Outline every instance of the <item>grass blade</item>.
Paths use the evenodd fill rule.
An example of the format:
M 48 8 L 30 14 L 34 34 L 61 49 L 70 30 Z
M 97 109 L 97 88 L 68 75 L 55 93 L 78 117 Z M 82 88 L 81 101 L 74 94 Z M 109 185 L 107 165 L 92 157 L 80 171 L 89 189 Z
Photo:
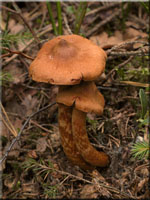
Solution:
M 59 2 L 57 2 L 57 8 L 58 22 L 58 35 L 62 35 L 62 20 L 61 7 L 61 3 Z
M 79 34 L 80 28 L 83 21 L 84 17 L 85 16 L 88 4 L 87 2 L 80 2 L 80 4 L 77 11 L 76 16 L 75 27 L 74 32 L 75 34 Z
M 55 35 L 59 35 L 58 34 L 56 27 L 55 20 L 53 16 L 51 4 L 50 2 L 46 2 L 48 10 L 49 15 L 52 25 L 54 32 Z

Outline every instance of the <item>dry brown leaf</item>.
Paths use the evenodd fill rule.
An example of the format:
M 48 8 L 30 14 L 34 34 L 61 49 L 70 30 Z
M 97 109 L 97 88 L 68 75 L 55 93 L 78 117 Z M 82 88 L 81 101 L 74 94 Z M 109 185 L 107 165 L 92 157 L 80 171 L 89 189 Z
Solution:
M 102 47 L 103 43 L 106 43 L 103 41 L 107 41 L 108 37 L 108 34 L 106 32 L 102 32 L 100 35 L 92 36 L 90 38 L 91 41 L 97 45 L 101 47 Z
M 141 28 L 139 24 L 132 21 L 126 21 L 125 23 L 127 29 L 127 27 L 131 27 L 131 26 L 137 29 L 140 29 Z
M 14 124 L 13 125 L 15 128 L 17 132 L 18 130 L 19 129 L 22 127 L 22 120 L 21 120 L 18 118 L 16 118 Z
M 117 45 L 123 41 L 123 37 L 121 32 L 119 31 L 115 31 L 113 36 L 109 37 L 108 38 L 108 34 L 105 32 L 104 32 L 99 35 L 90 37 L 90 40 L 94 42 L 96 44 L 102 48 L 106 49 L 109 48 L 113 47 L 113 46 Z
M 143 38 L 149 38 L 147 37 L 149 36 L 145 33 L 141 31 L 139 31 L 133 28 L 130 27 L 125 30 L 125 33 L 123 33 L 120 31 L 116 30 L 113 35 L 113 36 L 108 37 L 108 34 L 106 32 L 102 32 L 101 34 L 94 36 L 90 37 L 90 40 L 100 47 L 106 49 L 114 47 L 112 46 L 121 45 L 119 44 L 126 42 L 133 41 L 139 37 L 137 36 L 142 37 L 142 41 L 146 41 L 148 40 Z M 135 48 L 141 47 L 141 43 L 137 43 L 132 46 Z
M 133 28 L 127 28 L 123 36 L 124 41 L 129 39 L 133 39 L 138 36 L 145 37 L 149 36 L 145 33 L 141 31 L 139 31 Z
M 16 24 L 16 21 L 14 19 L 10 19 L 8 25 L 8 29 L 10 30 L 10 34 L 14 34 L 14 35 L 21 32 L 22 30 L 23 32 L 24 26 L 23 25 L 17 22 Z
M 25 193 L 29 193 L 30 192 L 32 194 L 36 192 L 37 194 L 38 192 L 38 188 L 36 182 L 35 184 L 33 180 L 25 183 L 22 183 L 22 192 Z
M 83 187 L 80 193 L 80 198 L 90 199 L 91 198 L 97 198 L 98 196 L 97 190 L 96 189 L 94 185 L 88 184 L 84 186 Z
M 101 183 L 105 185 L 109 185 L 106 181 L 104 177 L 96 170 L 93 170 L 92 173 L 93 178 L 94 176 L 93 181 L 95 183 L 95 187 L 98 192 L 103 196 L 108 198 L 111 197 L 111 194 L 106 187 L 102 186 Z
M 99 193 L 103 196 L 107 198 L 110 198 L 112 196 L 110 192 L 108 191 L 110 190 L 106 190 L 108 189 L 99 185 L 96 186 L 96 187 Z
M 38 103 L 38 100 L 36 96 L 34 97 L 33 97 L 29 94 L 26 96 L 25 97 L 22 102 L 22 105 L 24 105 L 26 110 L 26 114 L 28 117 L 31 113 L 32 114 L 36 107 Z
M 18 33 L 19 33 L 24 30 L 24 26 L 20 24 L 18 24 L 14 25 L 11 29 L 11 34 L 15 34 L 14 35 Z
M 96 178 L 97 180 L 98 181 L 105 182 L 105 178 L 96 170 L 93 170 L 92 172 L 92 176 Z
M 102 20 L 105 20 L 106 18 L 111 16 L 113 12 L 115 12 L 119 9 L 117 8 L 113 9 L 115 10 L 109 9 L 104 11 L 106 12 L 99 12 L 99 15 Z
M 138 184 L 137 188 L 137 192 L 140 192 L 144 187 L 144 186 L 148 184 L 148 180 L 150 179 L 147 178 L 145 178 L 141 180 L 140 181 Z
M 4 181 L 4 185 L 10 189 L 12 189 L 15 185 L 17 178 L 17 177 L 12 176 L 14 177 L 10 176 L 12 177 L 7 177 Z
M 83 173 L 82 173 L 78 171 L 76 173 L 77 178 L 78 177 L 83 178 Z
M 18 51 L 22 51 L 22 49 L 24 49 L 27 45 L 29 41 L 30 40 L 25 39 L 24 40 L 20 41 L 22 40 L 19 41 L 17 48 L 18 46 Z
M 10 31 L 11 33 L 11 29 L 15 26 L 16 23 L 14 19 L 10 19 L 8 23 L 8 28 Z
M 9 153 L 9 157 L 13 157 L 17 158 L 19 156 L 20 152 L 20 145 L 16 142 L 13 146 L 10 152 Z M 10 146 L 10 142 L 9 144 L 8 142 L 3 151 L 5 153 L 9 146 Z
M 9 133 L 13 134 L 15 137 L 18 135 L 18 128 L 19 130 L 22 126 L 22 120 L 21 120 L 17 118 L 14 119 L 14 117 L 11 117 L 12 120 L 8 121 L 3 119 L 4 120 L 4 124 L 2 120 L 2 128 L 3 136 L 8 137 L 9 137 L 10 134 Z M 13 121 L 15 122 L 12 122 Z
M 140 42 L 144 42 L 148 43 L 148 35 L 146 35 L 146 36 L 138 39 L 135 41 L 139 41 L 139 43 L 137 43 L 133 44 L 133 48 L 136 49 L 142 47 L 144 45 Z M 147 47 L 149 51 L 149 47 L 147 45 Z
M 122 134 L 122 137 L 126 137 L 125 123 L 123 120 L 124 119 L 120 119 L 116 121 L 118 129 L 120 133 L 121 136 Z
M 36 150 L 31 150 L 28 152 L 28 156 L 31 158 L 37 158 L 38 157 L 35 151 Z
M 145 193 L 139 196 L 138 199 L 140 199 L 149 200 L 150 196 L 150 192 L 148 187 L 147 186 Z
M 53 134 L 50 135 L 51 142 L 53 147 L 59 147 L 61 144 L 60 138 L 59 131 L 58 127 L 54 126 L 56 127 L 53 127 Z
M 9 130 L 8 129 L 2 121 L 1 122 L 1 136 L 3 136 L 7 138 L 8 138 L 10 134 L 9 135 Z
M 6 107 L 5 107 L 7 112 L 9 112 L 17 114 L 20 116 L 25 116 L 26 112 L 25 113 L 25 109 L 23 109 L 23 106 L 19 103 L 21 102 L 17 102 L 15 97 L 14 99 L 13 97 L 13 99 L 10 100 L 12 101 L 7 102 Z M 13 116 L 10 115 L 9 117 L 13 125 L 15 121 L 16 120 L 16 116 L 15 115 Z
M 144 177 L 148 177 L 149 175 L 149 170 L 146 168 L 142 168 L 140 172 Z
M 46 149 L 47 145 L 47 138 L 45 137 L 41 137 L 43 138 L 39 138 L 37 141 L 36 148 L 37 152 L 43 153 Z
M 24 74 L 23 76 L 24 72 L 23 68 L 17 67 L 16 64 L 10 64 L 6 66 L 4 70 L 4 72 L 9 72 L 7 73 L 11 74 L 12 78 L 11 82 L 14 84 L 19 84 L 24 82 L 25 81 L 25 77 Z

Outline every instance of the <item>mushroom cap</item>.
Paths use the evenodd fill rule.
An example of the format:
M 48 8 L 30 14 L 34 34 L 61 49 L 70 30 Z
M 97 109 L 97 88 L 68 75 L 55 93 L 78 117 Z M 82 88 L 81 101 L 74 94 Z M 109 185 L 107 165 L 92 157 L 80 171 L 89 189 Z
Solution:
M 77 35 L 62 35 L 64 36 L 59 36 L 45 43 L 38 53 L 36 58 L 31 64 L 29 68 L 29 73 L 32 77 L 32 79 L 39 82 L 43 82 L 60 85 L 72 85 L 79 84 L 81 80 L 88 81 L 94 80 L 101 75 L 104 70 L 105 66 L 106 58 L 106 54 L 103 49 L 102 49 L 87 39 Z
M 93 81 L 90 81 L 86 82 L 82 82 L 78 85 L 70 86 L 60 86 L 60 89 L 57 95 L 56 100 L 57 103 L 61 103 L 67 106 L 71 106 L 74 105 L 76 109 L 80 110 L 87 113 L 88 112 L 93 112 L 100 115 L 103 113 L 104 105 L 105 103 L 103 95 L 100 93 L 95 84 Z

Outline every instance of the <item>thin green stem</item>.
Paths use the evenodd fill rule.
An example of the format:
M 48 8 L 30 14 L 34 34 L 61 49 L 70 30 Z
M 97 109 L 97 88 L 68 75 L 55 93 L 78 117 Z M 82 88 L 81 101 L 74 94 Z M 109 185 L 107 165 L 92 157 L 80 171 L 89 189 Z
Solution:
M 61 7 L 61 3 L 59 2 L 57 2 L 57 8 L 58 22 L 58 34 L 61 35 L 62 35 L 62 20 Z
M 58 34 L 56 27 L 55 21 L 53 16 L 51 4 L 50 2 L 46 2 L 48 10 L 49 15 L 52 25 L 54 32 L 55 35 L 59 35 Z
M 80 2 L 80 4 L 77 11 L 76 16 L 75 27 L 74 32 L 75 34 L 79 34 L 80 28 L 86 13 L 87 8 L 88 4 L 87 2 Z
M 149 12 L 149 8 L 148 4 L 147 4 L 144 2 L 140 2 L 140 3 L 145 9 L 148 14 Z
M 12 13 L 8 12 L 6 23 L 5 27 L 5 31 L 7 34 L 8 28 L 8 24 L 11 14 Z
M 6 22 L 4 33 L 4 35 L 7 34 L 8 30 L 8 26 L 9 20 L 11 16 L 11 14 L 12 13 L 8 12 Z M 11 5 L 9 4 L 11 3 L 8 3 L 8 7 L 9 9 Z

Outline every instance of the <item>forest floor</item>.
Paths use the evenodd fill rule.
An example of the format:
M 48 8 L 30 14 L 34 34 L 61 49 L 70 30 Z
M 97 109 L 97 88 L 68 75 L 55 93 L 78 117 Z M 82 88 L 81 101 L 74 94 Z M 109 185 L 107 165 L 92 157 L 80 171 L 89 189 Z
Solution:
M 96 85 L 103 95 L 105 99 L 105 106 L 103 116 L 88 113 L 87 118 L 87 130 L 90 141 L 94 147 L 107 153 L 111 159 L 110 165 L 106 168 L 97 168 L 91 172 L 81 170 L 78 166 L 74 166 L 67 158 L 63 151 L 61 144 L 58 126 L 58 113 L 57 104 L 55 103 L 58 90 L 58 86 L 45 83 L 38 83 L 32 80 L 29 76 L 28 69 L 32 61 L 36 56 L 39 50 L 45 42 L 55 37 L 54 31 L 49 16 L 47 6 L 45 2 L 11 2 L 2 4 L 2 14 L 1 25 L 2 35 L 1 39 L 2 49 L 1 60 L 2 58 L 1 85 L 2 90 L 1 117 L 1 125 L 2 157 L 3 161 L 1 166 L 2 176 L 2 198 L 21 199 L 30 198 L 34 199 L 41 198 L 68 198 L 66 199 L 93 198 L 130 199 L 149 199 L 149 163 L 146 154 L 141 154 L 142 150 L 148 148 L 143 144 L 148 144 L 149 139 L 148 126 L 148 107 L 146 102 L 149 95 L 149 88 L 148 79 L 149 73 L 148 40 L 149 24 L 148 3 L 143 4 L 139 2 L 126 3 L 112 2 L 88 2 L 88 7 L 80 28 L 79 34 L 89 39 L 106 51 L 107 55 L 106 69 L 102 76 L 96 81 Z M 77 18 L 81 11 L 77 2 L 61 2 L 62 14 L 62 27 L 64 35 L 76 33 L 75 24 Z M 57 27 L 57 10 L 56 3 L 51 3 L 54 17 Z M 133 148 L 140 156 L 133 155 Z M 78 15 L 75 13 L 78 9 Z

